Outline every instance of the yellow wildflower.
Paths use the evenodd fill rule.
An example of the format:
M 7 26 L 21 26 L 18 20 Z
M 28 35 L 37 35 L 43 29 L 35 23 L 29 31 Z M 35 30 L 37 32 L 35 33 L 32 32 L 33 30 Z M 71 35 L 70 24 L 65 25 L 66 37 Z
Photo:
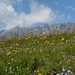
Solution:
M 30 39 L 30 37 L 27 38 Z
M 51 44 L 54 45 L 54 43 Z
M 49 44 L 49 41 L 47 40 L 43 43 L 45 44 Z
M 28 40 L 28 38 L 25 38 L 25 40 Z
M 64 39 L 65 38 L 60 39 L 63 41 Z
M 72 56 L 72 58 L 75 58 L 75 56 Z
M 46 36 L 44 36 L 43 39 L 46 39 Z
M 18 50 L 21 50 L 21 48 L 18 48 Z
M 38 75 L 42 75 L 40 72 Z
M 75 38 L 75 36 L 72 37 Z
M 15 53 L 15 50 L 12 50 L 13 53 Z
M 19 46 L 19 44 L 16 44 L 16 46 Z
M 42 37 L 42 35 L 39 36 Z
M 11 52 L 9 52 L 8 51 L 7 56 L 10 56 L 11 54 Z

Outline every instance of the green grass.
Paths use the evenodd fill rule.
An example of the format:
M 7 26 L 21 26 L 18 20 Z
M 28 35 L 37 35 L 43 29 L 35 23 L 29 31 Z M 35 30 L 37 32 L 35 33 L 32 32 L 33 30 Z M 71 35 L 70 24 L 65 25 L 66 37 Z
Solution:
M 16 38 L 10 39 L 3 41 L 0 42 L 0 75 L 39 75 L 37 74 L 41 73 L 41 75 L 46 75 L 46 73 L 52 73 L 56 70 L 57 72 L 61 72 L 61 70 L 63 66 L 68 70 L 70 69 L 75 75 L 75 34 L 73 33 L 62 33 L 60 34 L 51 34 L 44 36 L 40 35 L 42 36 L 36 37 L 37 36 L 33 37 L 28 37 L 30 36 L 20 39 Z

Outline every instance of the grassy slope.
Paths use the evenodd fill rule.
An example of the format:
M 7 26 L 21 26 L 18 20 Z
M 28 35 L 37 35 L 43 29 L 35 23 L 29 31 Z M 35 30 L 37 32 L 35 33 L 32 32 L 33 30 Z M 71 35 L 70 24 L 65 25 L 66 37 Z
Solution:
M 40 37 L 34 37 L 30 38 L 29 36 L 26 38 L 19 39 L 15 38 L 11 40 L 9 39 L 5 41 L 1 42 L 0 43 L 0 75 L 38 75 L 38 73 L 41 73 L 42 75 L 46 75 L 47 72 L 54 72 L 56 70 L 57 72 L 61 72 L 62 67 L 64 66 L 67 70 L 69 69 L 73 71 L 75 75 L 75 34 L 73 33 L 63 33 L 61 34 L 55 35 L 51 34 L 44 36 L 41 35 Z

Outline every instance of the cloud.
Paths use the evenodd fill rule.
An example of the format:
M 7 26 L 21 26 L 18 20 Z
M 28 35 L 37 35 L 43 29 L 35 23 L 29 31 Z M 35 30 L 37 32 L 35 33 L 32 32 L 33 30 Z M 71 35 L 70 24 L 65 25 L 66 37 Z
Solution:
M 65 21 L 68 22 L 73 18 L 70 14 L 65 15 L 64 13 L 58 12 L 57 13 L 57 17 L 55 21 L 55 23 L 60 23 Z
M 70 16 L 69 14 L 67 17 L 68 20 L 71 20 L 72 18 L 71 14 Z
M 42 23 L 40 22 L 45 23 L 49 23 L 53 21 L 54 21 L 54 20 L 56 17 L 56 15 L 54 11 L 50 8 L 42 4 L 42 5 L 37 4 L 39 3 L 33 2 L 32 2 L 30 6 L 30 14 L 27 15 L 26 22 L 27 20 L 26 24 L 29 25 L 32 23 L 33 24 L 38 23 Z
M 58 5 L 58 2 L 55 1 L 55 5 Z
M 74 11 L 75 13 L 75 8 L 71 6 L 66 6 L 67 9 L 70 9 Z
M 19 3 L 23 2 L 21 1 L 23 0 L 0 0 L 1 3 L 12 5 Z
M 42 4 L 41 5 L 36 2 L 32 1 L 31 3 L 30 1 L 30 12 L 31 13 L 27 14 L 23 11 L 20 13 L 16 12 L 14 6 L 13 8 L 13 4 L 17 3 L 15 2 L 20 2 L 21 4 L 22 0 L 0 0 L 0 22 L 4 23 L 6 25 L 6 29 L 10 29 L 10 28 L 18 26 L 18 25 L 22 27 L 28 27 L 34 25 L 32 24 L 41 23 L 50 23 L 55 20 L 57 16 L 56 12 L 51 9 L 51 8 L 46 6 Z
M 0 3 L 0 22 L 4 23 L 4 24 L 8 25 L 9 22 L 13 22 L 12 21 L 14 18 L 15 17 L 17 16 L 17 11 L 16 13 L 14 9 L 11 5 L 3 4 L 5 3 Z

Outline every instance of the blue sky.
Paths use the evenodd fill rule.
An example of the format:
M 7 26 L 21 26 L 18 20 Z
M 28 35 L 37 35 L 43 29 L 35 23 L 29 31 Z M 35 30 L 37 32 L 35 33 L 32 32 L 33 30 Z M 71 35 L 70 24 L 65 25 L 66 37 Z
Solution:
M 52 24 L 59 23 L 63 23 L 64 21 L 67 22 L 75 22 L 75 0 L 0 0 L 0 30 L 5 29 L 9 29 L 15 27 L 19 25 L 21 27 L 29 27 L 38 25 L 42 25 L 46 23 L 50 25 Z

